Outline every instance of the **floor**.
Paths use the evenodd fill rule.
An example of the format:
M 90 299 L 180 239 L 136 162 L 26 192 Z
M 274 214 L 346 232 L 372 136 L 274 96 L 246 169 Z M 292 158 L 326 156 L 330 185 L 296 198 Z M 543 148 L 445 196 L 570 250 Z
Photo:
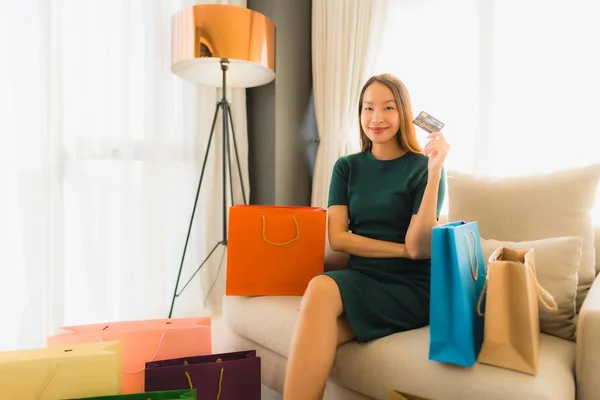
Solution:
M 265 386 L 262 386 L 262 391 L 261 400 L 282 400 L 282 396 L 276 392 L 270 389 Z

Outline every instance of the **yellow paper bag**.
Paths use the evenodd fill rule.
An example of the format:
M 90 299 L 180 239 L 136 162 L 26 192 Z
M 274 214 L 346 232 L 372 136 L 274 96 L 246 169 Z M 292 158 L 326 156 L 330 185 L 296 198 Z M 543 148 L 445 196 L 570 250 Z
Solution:
M 415 395 L 413 395 L 401 393 L 395 390 L 392 390 L 389 395 L 388 400 L 429 400 Z
M 121 342 L 103 342 L 100 343 L 79 344 L 71 346 L 62 346 L 14 351 L 6 351 L 0 352 L 0 399 L 23 400 L 52 400 L 122 394 L 121 347 Z
M 514 250 L 502 247 L 495 250 L 489 259 L 487 277 L 478 305 L 478 314 L 485 315 L 484 336 L 483 343 L 479 356 L 479 363 L 491 365 L 535 375 L 538 369 L 539 346 L 540 336 L 538 302 L 550 311 L 556 311 L 557 307 L 555 300 L 537 281 L 535 266 L 534 249 Z M 486 287 L 485 314 L 481 310 L 482 297 Z

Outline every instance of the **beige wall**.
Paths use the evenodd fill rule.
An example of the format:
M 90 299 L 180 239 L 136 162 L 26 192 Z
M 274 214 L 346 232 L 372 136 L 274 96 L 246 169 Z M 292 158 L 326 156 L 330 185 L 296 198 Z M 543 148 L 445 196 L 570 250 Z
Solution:
M 247 96 L 250 177 L 251 185 L 250 204 L 309 205 L 317 134 L 312 95 L 311 44 L 311 0 L 248 0 L 248 7 L 265 15 L 273 21 L 276 27 L 276 79 L 271 84 L 256 88 L 248 89 Z

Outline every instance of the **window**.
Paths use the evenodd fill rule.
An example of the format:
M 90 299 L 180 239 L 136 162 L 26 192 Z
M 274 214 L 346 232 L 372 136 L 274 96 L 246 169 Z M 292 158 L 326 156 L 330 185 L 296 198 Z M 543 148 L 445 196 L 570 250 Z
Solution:
M 408 87 L 413 103 L 413 114 L 424 110 L 446 123 L 444 132 L 453 146 L 447 162 L 448 169 L 500 176 L 546 172 L 587 164 L 600 162 L 599 150 L 589 142 L 599 132 L 593 121 L 600 104 L 600 28 L 595 20 L 600 12 L 600 3 L 592 0 L 573 1 L 459 0 L 449 2 L 442 0 L 392 2 L 384 40 L 376 73 L 390 72 L 398 76 Z M 593 211 L 596 221 L 600 222 L 600 200 Z M 426 133 L 417 127 L 419 138 L 424 144 Z

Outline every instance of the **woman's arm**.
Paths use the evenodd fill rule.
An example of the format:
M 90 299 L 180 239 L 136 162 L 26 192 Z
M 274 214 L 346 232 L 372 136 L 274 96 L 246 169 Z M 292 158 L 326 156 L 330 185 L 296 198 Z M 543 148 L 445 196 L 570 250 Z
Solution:
M 433 171 L 428 174 L 427 182 L 417 214 L 412 216 L 406 236 L 405 242 L 409 256 L 414 259 L 426 259 L 431 257 L 431 241 L 432 229 L 438 225 L 437 220 L 438 199 L 440 182 L 442 175 L 441 171 Z
M 429 140 L 422 153 L 428 157 L 427 176 L 427 181 L 418 207 L 418 211 L 412 217 L 407 232 L 405 241 L 409 256 L 414 259 L 425 259 L 431 257 L 432 230 L 437 224 L 437 214 L 445 195 L 445 184 L 443 181 L 443 166 L 450 147 L 444 136 L 441 132 L 434 132 L 427 136 Z M 440 192 L 440 186 L 443 190 Z
M 334 205 L 328 208 L 328 233 L 329 243 L 332 250 L 362 257 L 379 258 L 409 258 L 407 248 L 404 244 L 373 239 L 358 235 L 348 232 L 348 206 Z

